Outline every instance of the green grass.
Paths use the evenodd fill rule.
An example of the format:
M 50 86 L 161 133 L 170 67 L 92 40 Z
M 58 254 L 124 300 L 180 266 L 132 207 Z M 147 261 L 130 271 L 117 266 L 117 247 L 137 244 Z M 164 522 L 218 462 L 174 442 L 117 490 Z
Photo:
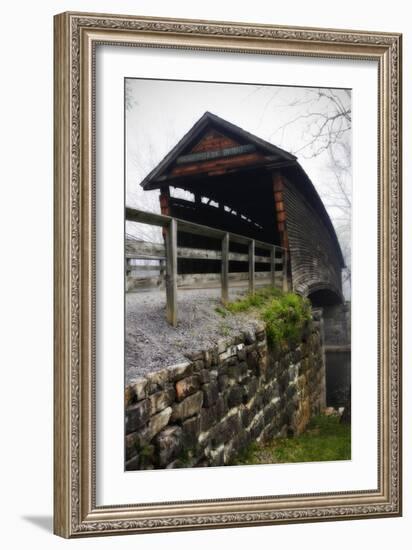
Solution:
M 283 293 L 279 290 L 271 287 L 267 287 L 258 290 L 253 294 L 248 294 L 243 298 L 230 303 L 226 306 L 228 311 L 232 313 L 239 313 L 249 311 L 265 321 L 268 342 L 271 347 L 285 347 L 297 343 L 304 328 L 311 319 L 311 311 L 310 302 L 306 299 L 294 293 Z M 219 312 L 222 316 L 223 309 L 219 308 Z
M 251 443 L 232 463 L 238 465 L 281 463 L 289 463 L 323 461 L 347 460 L 351 459 L 351 439 L 350 426 L 339 422 L 339 417 L 319 415 L 312 419 L 305 433 L 296 437 L 288 437 L 275 439 L 265 444 Z
M 271 287 L 264 287 L 259 289 L 253 294 L 248 293 L 246 296 L 233 302 L 229 302 L 226 307 L 231 313 L 238 313 L 250 310 L 260 310 L 271 301 L 280 299 L 282 296 L 282 292 L 278 289 Z

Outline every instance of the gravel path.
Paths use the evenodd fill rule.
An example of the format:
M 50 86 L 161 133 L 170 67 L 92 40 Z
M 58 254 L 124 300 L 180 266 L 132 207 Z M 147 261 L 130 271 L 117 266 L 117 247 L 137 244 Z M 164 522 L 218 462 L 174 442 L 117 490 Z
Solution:
M 147 373 L 187 360 L 186 353 L 195 352 L 213 345 L 220 338 L 237 334 L 241 331 L 254 328 L 256 321 L 249 316 L 241 314 L 222 316 L 214 310 L 220 303 L 220 288 L 178 290 L 178 325 L 175 329 L 167 323 L 165 316 L 165 290 L 155 290 L 126 293 L 126 328 L 125 349 L 126 383 Z M 245 293 L 245 288 L 231 288 L 230 299 L 235 299 Z

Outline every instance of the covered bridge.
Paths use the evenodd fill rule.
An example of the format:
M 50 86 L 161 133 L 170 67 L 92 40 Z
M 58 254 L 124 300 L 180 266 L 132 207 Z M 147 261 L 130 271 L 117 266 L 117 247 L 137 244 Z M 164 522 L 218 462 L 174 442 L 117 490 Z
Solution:
M 160 189 L 161 214 L 234 233 L 283 247 L 288 251 L 288 277 L 293 290 L 310 298 L 314 306 L 327 306 L 343 303 L 341 275 L 344 261 L 335 231 L 323 204 L 310 179 L 293 155 L 225 120 L 209 112 L 205 113 L 140 184 L 146 190 Z M 183 233 L 178 235 L 178 246 L 197 246 L 208 247 L 208 237 Z M 180 261 L 179 272 L 188 273 L 206 271 L 202 260 L 188 259 Z M 220 270 L 219 265 L 214 266 L 209 263 L 207 270 Z M 236 271 L 236 261 L 230 269 Z M 176 188 L 186 192 L 175 193 Z

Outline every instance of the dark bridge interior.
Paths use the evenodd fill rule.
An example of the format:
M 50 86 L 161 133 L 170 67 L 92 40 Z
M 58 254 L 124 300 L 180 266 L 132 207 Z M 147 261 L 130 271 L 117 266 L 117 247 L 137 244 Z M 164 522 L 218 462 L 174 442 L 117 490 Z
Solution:
M 320 289 L 313 292 L 308 295 L 309 300 L 310 300 L 313 307 L 325 307 L 330 306 L 337 305 L 342 303 L 342 298 L 333 291 L 325 288 L 326 289 Z
M 214 227 L 253 238 L 279 245 L 280 241 L 275 222 L 276 218 L 271 177 L 269 173 L 261 169 L 219 175 L 202 177 L 194 180 L 174 183 L 174 186 L 193 193 L 195 199 L 191 201 L 170 197 L 170 205 L 176 216 L 204 225 L 210 225 L 212 220 Z
M 170 215 L 206 226 L 211 225 L 219 229 L 279 245 L 280 240 L 276 225 L 276 216 L 270 175 L 262 170 L 253 171 L 249 170 L 244 173 L 227 174 L 207 177 L 184 183 L 184 187 L 176 183 L 175 185 L 193 194 L 192 201 L 171 196 L 169 200 Z M 206 271 L 218 273 L 220 269 L 220 262 L 215 262 L 196 260 L 179 260 L 179 272 L 184 273 L 201 273 Z M 178 246 L 196 246 L 204 248 L 219 249 L 221 243 L 208 237 L 178 233 Z M 245 263 L 230 261 L 230 272 L 241 272 L 245 270 Z M 231 243 L 231 250 L 235 252 L 247 253 L 246 245 Z M 256 271 L 266 271 L 269 267 L 264 264 L 256 264 Z M 261 255 L 268 255 L 268 251 L 256 250 Z

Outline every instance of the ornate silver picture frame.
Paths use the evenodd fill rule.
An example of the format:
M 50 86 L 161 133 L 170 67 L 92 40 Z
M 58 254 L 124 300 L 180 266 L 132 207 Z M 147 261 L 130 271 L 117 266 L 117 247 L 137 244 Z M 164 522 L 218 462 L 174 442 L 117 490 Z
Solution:
M 226 22 L 181 20 L 103 14 L 65 13 L 55 16 L 54 39 L 55 64 L 54 179 L 54 312 L 54 533 L 66 538 L 99 535 L 125 534 L 333 520 L 401 516 L 401 61 L 401 34 L 287 27 Z M 96 48 L 105 45 L 112 47 L 160 49 L 187 52 L 215 52 L 222 55 L 299 57 L 312 60 L 333 59 L 350 62 L 359 60 L 372 61 L 377 65 L 377 135 L 372 136 L 377 148 L 377 243 L 370 244 L 377 247 L 378 319 L 377 349 L 370 352 L 377 355 L 377 487 L 333 492 L 306 493 L 204 498 L 194 492 L 189 500 L 141 501 L 136 493 L 134 504 L 100 504 L 96 496 L 99 488 L 96 467 L 99 450 L 96 445 L 96 345 L 96 301 L 96 240 L 100 239 L 96 231 L 96 98 Z

